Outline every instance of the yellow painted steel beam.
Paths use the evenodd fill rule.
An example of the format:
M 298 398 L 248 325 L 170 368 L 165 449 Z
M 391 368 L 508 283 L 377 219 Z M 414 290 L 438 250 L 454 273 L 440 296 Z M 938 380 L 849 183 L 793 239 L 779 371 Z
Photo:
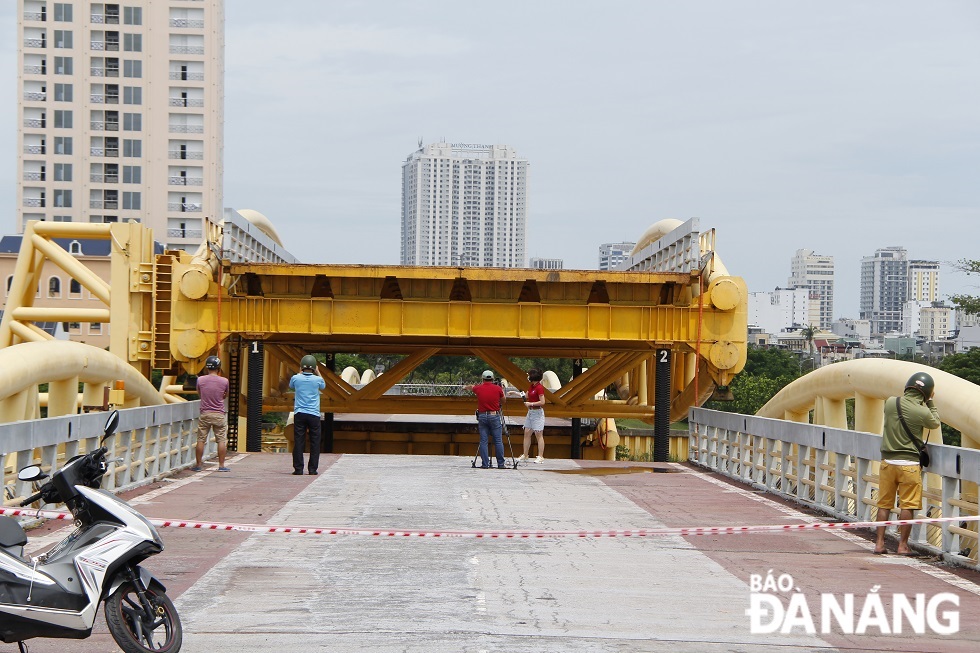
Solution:
M 413 353 L 404 358 L 384 373 L 382 377 L 376 378 L 355 393 L 351 399 L 358 400 L 376 400 L 419 366 L 438 352 L 438 348 L 426 348 Z

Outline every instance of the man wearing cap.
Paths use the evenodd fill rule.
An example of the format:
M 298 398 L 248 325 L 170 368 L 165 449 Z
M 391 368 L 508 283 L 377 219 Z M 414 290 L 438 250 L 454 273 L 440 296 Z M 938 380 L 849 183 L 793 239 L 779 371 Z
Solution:
M 494 375 L 492 371 L 487 370 L 482 373 L 482 383 L 466 387 L 475 394 L 478 400 L 477 415 L 480 438 L 479 452 L 482 462 L 481 468 L 486 469 L 491 468 L 488 447 L 489 435 L 493 434 L 497 466 L 500 470 L 505 468 L 504 452 L 502 438 L 502 428 L 499 412 L 505 396 L 502 387 L 494 383 Z

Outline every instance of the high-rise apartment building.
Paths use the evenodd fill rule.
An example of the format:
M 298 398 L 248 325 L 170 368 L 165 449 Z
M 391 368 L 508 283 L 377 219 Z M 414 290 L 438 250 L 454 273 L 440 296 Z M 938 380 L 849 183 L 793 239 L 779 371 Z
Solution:
M 810 304 L 808 288 L 790 289 L 776 288 L 773 292 L 750 292 L 748 296 L 748 324 L 763 328 L 767 334 L 776 334 L 786 330 L 796 330 L 803 326 L 807 318 Z
M 882 336 L 887 333 L 902 331 L 902 309 L 908 298 L 909 285 L 908 280 L 908 262 L 906 249 L 896 246 L 878 249 L 873 256 L 862 258 L 860 286 L 860 318 L 871 321 L 871 336 Z
M 401 264 L 488 267 L 525 267 L 526 244 L 528 161 L 518 156 L 514 148 L 504 145 L 486 145 L 437 143 L 422 147 L 408 156 L 403 166 L 401 240 Z
M 636 242 L 621 242 L 617 243 L 604 243 L 599 246 L 599 270 L 616 270 L 629 256 L 636 245 Z
M 791 274 L 788 281 L 788 288 L 804 288 L 808 290 L 810 305 L 807 318 L 807 324 L 829 330 L 833 322 L 834 296 L 834 260 L 832 256 L 819 255 L 808 249 L 798 249 L 791 262 Z
M 204 235 L 204 220 L 220 221 L 222 215 L 224 28 L 223 0 L 131 0 L 124 2 L 18 0 L 18 151 L 16 231 L 22 232 L 28 220 L 91 222 L 141 221 L 154 230 L 154 239 L 170 248 L 195 249 Z
M 530 269 L 560 270 L 563 269 L 564 265 L 563 259 L 557 258 L 553 258 L 531 257 L 529 264 Z
M 934 261 L 910 260 L 908 266 L 908 282 L 909 286 L 908 297 L 909 301 L 934 302 L 939 301 L 939 279 L 940 263 Z

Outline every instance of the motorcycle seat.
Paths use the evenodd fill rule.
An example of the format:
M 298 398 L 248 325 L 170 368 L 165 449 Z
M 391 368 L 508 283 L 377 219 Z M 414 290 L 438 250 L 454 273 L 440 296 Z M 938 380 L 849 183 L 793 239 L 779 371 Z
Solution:
M 25 532 L 18 521 L 11 517 L 4 515 L 0 515 L 0 546 L 5 548 L 16 547 L 22 547 L 27 543 L 28 539 Z

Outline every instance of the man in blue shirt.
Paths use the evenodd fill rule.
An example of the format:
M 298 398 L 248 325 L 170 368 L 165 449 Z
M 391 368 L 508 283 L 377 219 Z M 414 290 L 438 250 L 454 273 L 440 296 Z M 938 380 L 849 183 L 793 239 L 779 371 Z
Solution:
M 303 456 L 306 446 L 307 434 L 309 434 L 310 455 L 308 465 L 309 475 L 317 475 L 317 471 L 320 451 L 320 426 L 321 422 L 320 399 L 320 390 L 325 389 L 325 380 L 315 372 L 318 363 L 313 355 L 305 355 L 301 360 L 301 373 L 295 375 L 290 379 L 289 387 L 295 391 L 294 402 L 294 420 L 293 475 L 302 475 L 304 463 Z

